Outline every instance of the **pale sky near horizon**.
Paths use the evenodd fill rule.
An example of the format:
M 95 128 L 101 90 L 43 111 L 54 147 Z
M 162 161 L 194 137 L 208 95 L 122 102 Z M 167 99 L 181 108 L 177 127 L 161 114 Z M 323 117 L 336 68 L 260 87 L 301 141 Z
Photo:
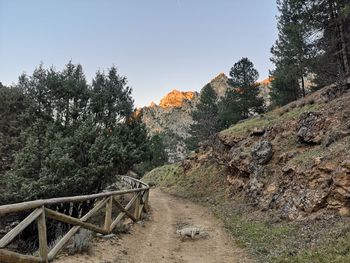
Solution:
M 215 76 L 221 72 L 228 73 L 233 64 L 243 57 L 248 57 L 254 63 L 260 74 L 260 80 L 268 77 L 268 70 L 273 68 L 270 60 L 270 49 L 277 37 L 276 21 L 277 9 L 275 0 L 117 0 L 30 0 L 0 0 L 0 82 L 6 85 L 16 83 L 19 75 L 24 72 L 30 74 L 42 61 L 46 68 L 52 65 L 60 71 L 69 60 L 82 64 L 89 83 L 97 70 L 105 70 L 115 64 L 119 73 L 126 76 L 132 88 L 136 106 L 149 105 L 151 101 L 158 102 L 165 94 L 173 89 L 198 91 Z

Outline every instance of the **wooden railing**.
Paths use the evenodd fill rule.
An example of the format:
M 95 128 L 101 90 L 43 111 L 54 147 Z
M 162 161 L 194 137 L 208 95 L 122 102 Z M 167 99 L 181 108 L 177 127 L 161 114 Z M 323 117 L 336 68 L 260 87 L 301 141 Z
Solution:
M 149 186 L 141 181 L 128 176 L 123 176 L 122 181 L 129 186 L 130 189 L 80 196 L 67 197 L 39 200 L 13 204 L 0 206 L 0 216 L 4 216 L 10 213 L 22 212 L 24 211 L 33 210 L 27 217 L 0 239 L 0 263 L 11 263 L 48 262 L 52 260 L 81 227 L 91 231 L 102 234 L 110 234 L 125 215 L 135 222 L 141 218 L 142 212 L 148 212 L 148 206 Z M 37 224 L 39 245 L 38 256 L 27 255 L 5 249 L 22 231 L 35 220 Z M 48 245 L 46 224 L 47 217 L 73 226 L 70 230 L 55 243 L 54 247 L 49 250 Z M 49 209 L 50 206 L 60 204 L 71 204 L 84 202 L 89 200 L 95 201 L 92 209 L 79 218 L 74 217 Z M 102 228 L 86 221 L 103 208 L 105 206 L 104 224 Z M 126 206 L 122 205 L 117 197 L 128 194 L 133 194 Z M 112 211 L 114 205 L 119 212 L 114 220 L 112 217 Z

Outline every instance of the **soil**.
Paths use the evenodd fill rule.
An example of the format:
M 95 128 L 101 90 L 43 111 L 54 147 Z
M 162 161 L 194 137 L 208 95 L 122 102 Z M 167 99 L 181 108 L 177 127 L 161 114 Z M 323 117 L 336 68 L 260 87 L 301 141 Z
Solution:
M 92 262 L 105 263 L 127 262 L 128 263 L 159 263 L 157 262 L 176 263 L 195 262 L 206 263 L 243 263 L 252 262 L 244 250 L 236 245 L 230 236 L 225 230 L 222 222 L 213 215 L 208 209 L 184 199 L 163 192 L 159 189 L 151 189 L 150 194 L 151 215 L 149 219 L 141 222 L 132 226 L 129 234 L 125 234 L 106 239 L 102 237 L 97 237 L 93 240 L 92 249 L 88 254 L 72 255 L 73 256 L 63 255 L 53 262 L 58 263 L 88 263 Z M 196 227 L 200 229 L 200 234 L 193 239 L 187 237 L 182 241 L 176 231 L 185 227 Z

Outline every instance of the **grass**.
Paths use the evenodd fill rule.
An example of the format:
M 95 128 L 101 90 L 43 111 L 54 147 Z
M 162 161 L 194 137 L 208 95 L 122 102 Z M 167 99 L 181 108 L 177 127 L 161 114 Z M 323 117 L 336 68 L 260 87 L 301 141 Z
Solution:
M 181 174 L 182 170 L 179 164 L 169 164 L 156 168 L 148 173 L 143 177 L 143 180 L 151 186 L 155 185 L 164 187 L 168 187 L 177 183 L 179 179 L 179 175 Z
M 307 250 L 303 250 L 296 255 L 292 257 L 288 254 L 279 256 L 278 258 L 273 259 L 273 262 L 280 263 L 331 263 L 329 262 L 336 263 L 346 263 L 350 262 L 350 234 L 347 235 L 331 242 L 323 245 L 314 249 Z
M 318 157 L 319 157 L 321 158 L 324 154 L 324 149 L 322 149 L 322 146 L 310 146 L 309 148 L 300 153 L 288 162 L 288 164 L 297 166 L 302 167 L 311 166 L 314 164 L 314 160 Z
M 298 117 L 303 113 L 309 111 L 314 111 L 319 110 L 322 106 L 322 104 L 308 104 L 302 107 L 298 107 L 291 109 L 287 112 L 282 115 L 280 115 L 281 112 L 276 110 L 268 113 L 262 117 L 257 117 L 249 119 L 243 122 L 238 123 L 225 130 L 219 133 L 222 135 L 231 135 L 239 137 L 249 133 L 252 129 L 257 128 L 261 128 L 271 126 L 285 122 Z

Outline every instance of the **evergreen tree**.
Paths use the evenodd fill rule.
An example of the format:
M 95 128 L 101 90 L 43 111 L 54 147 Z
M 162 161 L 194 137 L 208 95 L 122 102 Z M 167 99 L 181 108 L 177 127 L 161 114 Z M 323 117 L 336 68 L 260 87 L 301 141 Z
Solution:
M 258 78 L 258 71 L 254 68 L 254 64 L 247 58 L 242 58 L 241 60 L 234 64 L 230 71 L 230 78 L 229 83 L 232 88 L 226 91 L 225 97 L 221 100 L 220 107 L 220 121 L 222 128 L 226 128 L 232 124 L 240 120 L 245 119 L 254 114 L 261 113 L 264 111 L 264 103 L 263 98 L 259 97 L 259 90 L 257 82 Z
M 145 127 L 139 120 L 132 117 L 133 105 L 130 88 L 126 86 L 126 78 L 118 75 L 115 68 L 111 68 L 107 75 L 98 72 L 91 88 L 87 83 L 81 66 L 69 62 L 63 71 L 57 71 L 53 68 L 46 70 L 40 65 L 31 76 L 22 75 L 19 80 L 17 88 L 12 91 L 17 91 L 22 95 L 18 98 L 26 97 L 24 108 L 19 107 L 18 111 L 23 110 L 25 128 L 19 135 L 23 145 L 15 155 L 11 167 L 6 173 L 6 191 L 1 197 L 0 202 L 11 202 L 70 195 L 89 194 L 99 191 L 114 179 L 116 174 L 124 174 L 136 164 L 147 160 L 151 148 Z M 5 109 L 0 108 L 1 117 Z M 1 92 L 6 89 L 1 87 Z
M 281 65 L 272 72 L 274 78 L 271 84 L 271 93 L 270 91 L 271 100 L 274 106 L 287 104 L 292 101 L 296 100 L 302 96 L 302 91 L 299 84 L 298 80 L 293 72 L 296 68 L 292 65 L 290 68 L 289 65 Z
M 150 154 L 149 155 L 150 159 L 150 163 L 152 167 L 152 168 L 163 165 L 163 164 L 167 162 L 168 158 L 168 156 L 165 150 L 164 138 L 163 138 L 161 134 L 157 134 L 152 136 L 149 142 L 149 150 Z
M 21 130 L 26 128 L 25 122 L 23 120 L 23 114 L 25 111 L 26 99 L 22 92 L 18 88 L 1 86 L 0 89 L 0 157 L 0 179 L 5 171 L 9 170 L 14 159 L 15 153 L 22 148 L 22 142 L 20 139 Z
M 350 51 L 349 47 L 350 37 L 350 32 L 349 28 L 350 24 L 350 3 L 346 0 L 319 0 L 313 1 L 309 0 L 309 19 L 312 31 L 317 33 L 317 37 L 314 39 L 313 43 L 318 52 L 318 55 L 313 64 L 313 69 L 316 75 L 316 81 L 318 85 L 322 86 L 335 83 L 339 86 L 343 86 L 346 82 L 346 76 L 350 76 Z
M 300 0 L 277 0 L 278 9 L 280 13 L 278 20 L 278 39 L 271 50 L 272 56 L 271 61 L 276 65 L 276 70 L 272 72 L 274 79 L 272 87 L 272 102 L 276 105 L 282 105 L 298 98 L 306 95 L 305 84 L 305 78 L 309 71 L 308 65 L 312 56 L 314 55 L 312 47 L 309 40 L 312 35 L 307 22 L 307 5 L 306 1 Z
M 125 77 L 118 75 L 116 68 L 112 67 L 109 71 L 107 76 L 103 73 L 99 72 L 96 73 L 96 77 L 93 81 L 92 87 L 91 110 L 94 115 L 96 120 L 98 124 L 104 126 L 106 129 L 114 127 L 119 121 L 125 120 L 125 118 L 131 115 L 133 111 L 133 101 L 131 97 L 131 88 L 127 86 L 127 81 Z
M 278 21 L 278 39 L 272 49 L 273 58 L 271 59 L 277 68 L 271 72 L 274 78 L 272 85 L 272 102 L 276 105 L 282 105 L 305 95 L 304 78 L 311 73 L 315 78 L 315 83 L 320 87 L 334 83 L 339 87 L 345 86 L 346 82 L 346 76 L 350 75 L 349 62 L 350 54 L 349 50 L 350 30 L 345 29 L 350 26 L 349 5 L 348 0 L 278 0 L 277 2 L 280 14 Z
M 221 129 L 225 129 L 236 123 L 242 119 L 242 110 L 240 102 L 239 93 L 237 92 L 233 89 L 230 89 L 226 90 L 225 95 L 221 100 L 219 104 L 219 121 Z
M 220 130 L 219 123 L 218 114 L 217 95 L 213 88 L 208 83 L 202 90 L 200 96 L 196 109 L 192 114 L 192 116 L 194 123 L 191 125 L 190 130 L 191 138 L 187 140 L 187 144 L 189 149 L 193 149 L 197 147 L 199 142 L 207 140 L 213 135 Z

